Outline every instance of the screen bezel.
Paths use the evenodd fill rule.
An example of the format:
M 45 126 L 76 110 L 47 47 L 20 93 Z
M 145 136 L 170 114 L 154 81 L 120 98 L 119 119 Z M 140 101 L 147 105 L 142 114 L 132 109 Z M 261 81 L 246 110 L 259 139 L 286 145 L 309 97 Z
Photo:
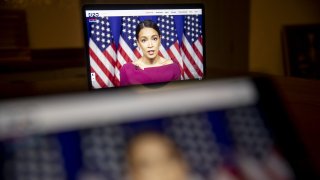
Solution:
M 201 9 L 202 11 L 202 27 L 203 49 L 203 75 L 202 79 L 206 79 L 206 49 L 205 16 L 205 12 L 204 5 L 200 3 L 195 3 L 191 4 L 87 4 L 83 5 L 82 10 L 82 15 L 84 34 L 84 42 L 86 67 L 88 87 L 89 90 L 113 89 L 118 88 L 122 88 L 120 87 L 103 88 L 97 89 L 93 88 L 90 74 L 91 74 L 90 66 L 89 49 L 88 45 L 89 41 L 89 40 L 86 17 L 86 11 L 89 10 L 120 10 L 151 9 Z M 155 83 L 145 84 L 146 86 L 150 85 L 165 84 L 169 82 L 163 82 L 161 83 Z M 126 87 L 128 87 L 135 86 L 133 85 L 129 86 Z M 191 80 L 186 80 L 189 81 Z

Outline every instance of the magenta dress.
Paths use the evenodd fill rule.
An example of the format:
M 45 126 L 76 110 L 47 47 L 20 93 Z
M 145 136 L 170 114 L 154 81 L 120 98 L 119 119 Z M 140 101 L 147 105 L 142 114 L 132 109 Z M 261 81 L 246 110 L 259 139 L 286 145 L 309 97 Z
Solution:
M 154 83 L 167 82 L 176 80 L 180 80 L 181 73 L 179 65 L 176 63 L 174 63 L 162 66 L 154 67 L 150 67 L 142 69 L 138 66 L 137 66 L 132 63 L 126 63 L 120 70 L 120 86 L 124 86 L 140 84 L 147 84 Z

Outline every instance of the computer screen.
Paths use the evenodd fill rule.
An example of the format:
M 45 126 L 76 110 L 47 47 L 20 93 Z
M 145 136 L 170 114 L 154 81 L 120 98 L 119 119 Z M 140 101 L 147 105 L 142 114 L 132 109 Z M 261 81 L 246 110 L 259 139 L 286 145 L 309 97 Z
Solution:
M 95 89 L 143 84 L 151 84 L 182 80 L 196 79 L 200 80 L 204 78 L 205 71 L 204 36 L 204 9 L 202 4 L 160 5 L 151 4 L 147 5 L 85 5 L 83 8 L 83 13 L 85 36 L 85 42 L 89 85 L 90 89 Z

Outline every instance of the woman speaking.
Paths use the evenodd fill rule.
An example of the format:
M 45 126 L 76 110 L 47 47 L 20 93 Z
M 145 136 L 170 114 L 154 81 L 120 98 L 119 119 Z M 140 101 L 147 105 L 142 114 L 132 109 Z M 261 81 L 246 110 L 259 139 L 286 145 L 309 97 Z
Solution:
M 159 50 L 161 43 L 161 36 L 158 25 L 150 20 L 146 20 L 140 23 L 139 23 L 136 29 L 136 38 L 138 46 L 141 50 L 143 54 L 141 58 L 133 62 L 128 63 L 124 65 L 120 70 L 120 85 L 125 86 L 137 84 L 145 84 L 154 83 L 167 82 L 176 80 L 180 80 L 181 73 L 179 65 L 171 60 L 159 56 Z

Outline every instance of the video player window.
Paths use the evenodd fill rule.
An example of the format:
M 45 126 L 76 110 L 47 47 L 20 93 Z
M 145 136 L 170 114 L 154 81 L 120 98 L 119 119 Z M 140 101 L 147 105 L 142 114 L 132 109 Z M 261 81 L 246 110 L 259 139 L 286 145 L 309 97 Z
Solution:
M 84 7 L 86 39 L 86 46 L 88 66 L 88 76 L 90 87 L 95 89 L 143 84 L 148 84 L 161 83 L 173 81 L 195 79 L 201 80 L 204 76 L 205 67 L 204 56 L 203 17 L 203 6 L 197 5 L 185 8 L 176 8 L 176 6 L 160 6 L 165 8 L 160 8 L 155 5 L 151 5 L 147 8 L 143 6 L 140 9 L 135 6 L 129 8 L 121 5 L 111 9 L 96 8 L 100 6 L 89 7 Z

